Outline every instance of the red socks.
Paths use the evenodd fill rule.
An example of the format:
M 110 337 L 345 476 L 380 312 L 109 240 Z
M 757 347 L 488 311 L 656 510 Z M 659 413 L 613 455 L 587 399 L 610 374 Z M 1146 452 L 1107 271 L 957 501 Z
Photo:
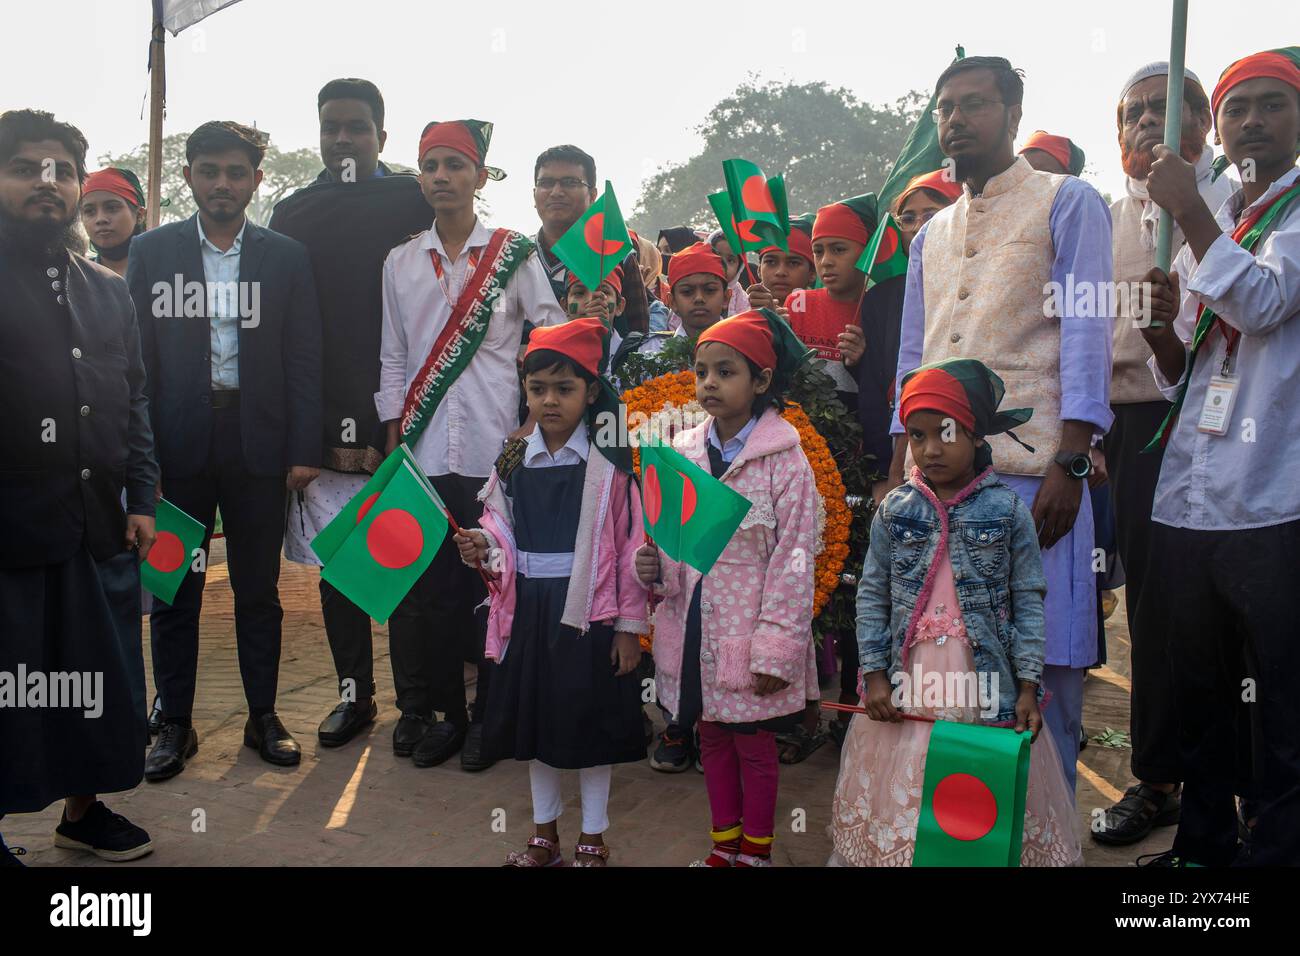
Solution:
M 742 825 L 738 823 L 723 829 L 712 830 L 713 849 L 704 862 L 708 867 L 732 867 L 741 850 L 742 842 Z
M 754 837 L 747 834 L 743 834 L 740 844 L 739 854 L 732 865 L 736 867 L 762 867 L 771 866 L 771 848 L 775 836 Z

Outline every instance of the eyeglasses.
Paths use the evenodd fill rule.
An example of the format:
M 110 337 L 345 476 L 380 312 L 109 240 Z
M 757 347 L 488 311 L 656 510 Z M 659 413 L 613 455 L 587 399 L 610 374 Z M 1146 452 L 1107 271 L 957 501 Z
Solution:
M 536 191 L 549 192 L 554 190 L 557 185 L 567 192 L 573 192 L 583 188 L 590 188 L 588 183 L 580 179 L 572 177 L 565 177 L 560 179 L 550 178 L 543 178 L 536 181 L 535 186 Z
M 1004 105 L 1002 101 L 985 99 L 979 96 L 972 96 L 961 100 L 958 104 L 944 103 L 931 111 L 932 120 L 937 124 L 949 121 L 955 112 L 959 110 L 968 118 L 973 118 L 986 112 L 994 106 Z
M 903 230 L 908 231 L 913 231 L 918 229 L 926 223 L 935 215 L 938 210 L 930 210 L 919 214 L 914 212 L 908 212 L 902 213 L 894 217 L 896 221 Z

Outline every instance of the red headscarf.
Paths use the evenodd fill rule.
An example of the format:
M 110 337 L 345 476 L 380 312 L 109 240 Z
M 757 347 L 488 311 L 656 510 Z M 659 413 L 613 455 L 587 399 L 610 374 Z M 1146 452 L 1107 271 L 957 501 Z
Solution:
M 474 136 L 466 124 L 460 121 L 434 122 L 423 133 L 420 140 L 417 162 L 422 161 L 426 153 L 434 147 L 443 146 L 456 150 L 471 159 L 477 167 L 484 163 Z
M 669 269 L 668 280 L 670 288 L 686 276 L 700 273 L 715 275 L 726 283 L 726 275 L 722 260 L 706 242 L 696 242 L 696 243 L 674 254 L 669 261 Z
M 757 310 L 750 310 L 722 320 L 702 332 L 696 342 L 695 351 L 706 342 L 720 342 L 737 350 L 761 369 L 776 369 L 777 359 L 772 331 L 765 316 Z
M 812 232 L 812 241 L 831 237 L 847 239 L 865 246 L 871 239 L 863 220 L 848 205 L 836 202 L 818 209 Z
M 621 294 L 622 282 L 622 265 L 618 264 L 601 282 L 610 284 L 616 293 Z M 580 277 L 572 270 L 568 270 L 566 278 L 566 289 L 575 283 L 580 281 Z
M 787 237 L 788 250 L 790 254 L 803 257 L 811 264 L 816 265 L 813 256 L 811 240 L 808 235 L 799 229 L 793 227 Z M 760 257 L 770 251 L 775 252 L 782 252 L 779 246 L 771 245 L 760 250 Z
M 955 202 L 963 193 L 962 183 L 944 177 L 945 169 L 941 168 L 925 174 L 918 175 L 910 181 L 895 202 L 895 209 L 901 209 L 907 198 L 920 189 L 930 190 L 941 195 L 948 204 Z
M 1268 51 L 1254 54 L 1235 61 L 1222 73 L 1211 97 L 1212 112 L 1217 116 L 1217 111 L 1222 100 L 1233 87 L 1248 80 L 1258 78 L 1272 78 L 1280 80 L 1300 91 L 1300 69 L 1294 61 L 1282 53 L 1275 51 Z
M 593 376 L 598 376 L 603 349 L 603 342 L 608 330 L 600 318 L 586 317 L 572 320 L 559 325 L 539 327 L 532 330 L 525 355 L 541 350 L 550 350 L 566 356 Z
M 941 369 L 931 368 L 919 372 L 910 378 L 903 387 L 899 403 L 900 421 L 905 424 L 912 412 L 920 410 L 933 411 L 950 416 L 968 430 L 975 431 L 975 416 L 966 389 L 953 375 Z
M 120 196 L 136 209 L 144 205 L 143 198 L 137 185 L 133 184 L 121 171 L 113 167 L 109 167 L 88 175 L 82 187 L 82 195 L 97 191 L 105 191 Z
M 1042 130 L 1037 130 L 1031 134 L 1019 151 L 1022 155 L 1026 150 L 1035 149 L 1044 152 L 1056 159 L 1064 169 L 1069 170 L 1071 166 L 1071 159 L 1070 140 L 1065 137 L 1050 134 Z

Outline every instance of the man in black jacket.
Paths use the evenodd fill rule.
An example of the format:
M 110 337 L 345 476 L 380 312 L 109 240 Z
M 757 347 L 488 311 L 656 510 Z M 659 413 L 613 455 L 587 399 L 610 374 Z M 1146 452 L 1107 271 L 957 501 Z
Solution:
M 200 125 L 187 140 L 185 175 L 200 211 L 194 216 L 138 236 L 131 247 L 127 281 L 140 318 L 150 411 L 157 441 L 162 495 L 206 526 L 205 554 L 219 507 L 225 532 L 241 675 L 249 710 L 243 741 L 271 764 L 297 765 L 301 750 L 275 714 L 282 619 L 277 587 L 286 491 L 301 491 L 316 477 L 320 463 L 321 405 L 320 324 L 316 294 L 306 250 L 298 242 L 248 222 L 244 211 L 262 177 L 263 136 L 232 121 Z M 159 601 L 151 617 L 154 672 L 165 712 L 157 741 L 146 762 L 145 778 L 154 782 L 179 774 L 199 743 L 190 721 L 196 678 L 199 622 L 205 573 L 188 573 L 170 606 Z
M 373 400 L 379 388 L 379 355 L 382 321 L 382 276 L 384 260 L 393 247 L 430 227 L 434 216 L 414 174 L 394 171 L 378 160 L 386 139 L 383 99 L 377 87 L 365 79 L 345 78 L 330 81 L 318 93 L 321 156 L 326 167 L 313 183 L 276 205 L 269 227 L 304 243 L 310 256 L 321 311 L 324 384 L 322 427 L 323 467 L 320 477 L 290 500 L 285 536 L 284 555 L 297 563 L 321 565 L 309 543 L 361 489 L 381 461 L 384 439 Z M 322 578 L 319 583 L 323 619 L 340 686 L 340 702 L 318 727 L 321 746 L 338 747 L 352 739 L 377 718 L 370 617 Z
M 0 436 L 0 725 L 0 813 L 40 811 L 55 799 L 66 798 L 63 817 L 55 832 L 55 846 L 90 851 L 110 861 L 134 859 L 153 849 L 148 833 L 106 808 L 93 794 L 131 789 L 141 780 L 146 735 L 138 564 L 154 543 L 154 489 L 158 474 L 148 416 L 138 331 L 130 298 L 122 279 L 67 249 L 77 216 L 88 143 L 77 129 L 42 112 L 20 109 L 0 116 Z M 0 866 L 18 863 L 0 839 Z

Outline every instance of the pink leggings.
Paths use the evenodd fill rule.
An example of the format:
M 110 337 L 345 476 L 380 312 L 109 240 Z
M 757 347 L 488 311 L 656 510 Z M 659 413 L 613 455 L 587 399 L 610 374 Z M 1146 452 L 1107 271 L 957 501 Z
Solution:
M 774 732 L 760 730 L 749 734 L 735 732 L 726 724 L 701 720 L 699 724 L 701 759 L 711 809 L 713 828 L 719 830 L 743 821 L 744 834 L 751 837 L 769 837 L 774 835 L 779 762 Z

